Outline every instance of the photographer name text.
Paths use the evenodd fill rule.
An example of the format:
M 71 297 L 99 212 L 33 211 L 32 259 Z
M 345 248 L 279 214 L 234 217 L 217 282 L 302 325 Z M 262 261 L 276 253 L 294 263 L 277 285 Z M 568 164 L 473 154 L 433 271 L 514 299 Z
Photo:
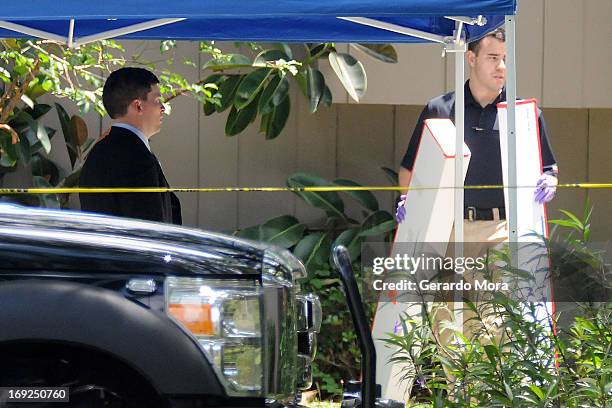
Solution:
M 479 280 L 475 280 L 471 282 L 460 280 L 456 282 L 436 282 L 424 279 L 417 282 L 405 279 L 393 282 L 387 282 L 380 279 L 372 281 L 373 288 L 378 291 L 465 291 L 469 291 L 473 290 L 480 291 L 507 291 L 509 287 L 507 282 L 492 282 L 485 279 Z

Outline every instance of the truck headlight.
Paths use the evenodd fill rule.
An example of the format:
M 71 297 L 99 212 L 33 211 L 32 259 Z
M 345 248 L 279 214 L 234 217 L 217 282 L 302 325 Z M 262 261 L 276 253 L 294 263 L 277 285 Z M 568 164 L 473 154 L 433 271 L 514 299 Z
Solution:
M 196 278 L 170 277 L 166 279 L 166 313 L 194 335 L 219 373 L 229 394 L 240 395 L 261 395 L 263 381 L 261 311 L 262 287 L 257 281 L 234 280 L 220 280 Z

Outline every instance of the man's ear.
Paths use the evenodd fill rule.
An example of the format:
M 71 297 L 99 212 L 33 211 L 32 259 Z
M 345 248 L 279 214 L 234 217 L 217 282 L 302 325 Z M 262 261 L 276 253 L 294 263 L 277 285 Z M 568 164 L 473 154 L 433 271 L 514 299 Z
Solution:
M 137 112 L 141 112 L 142 110 L 142 106 L 141 101 L 140 101 L 137 99 L 135 99 L 132 103 L 134 107 Z
M 473 51 L 469 50 L 466 53 L 467 60 L 470 67 L 473 67 L 475 64 L 476 55 Z

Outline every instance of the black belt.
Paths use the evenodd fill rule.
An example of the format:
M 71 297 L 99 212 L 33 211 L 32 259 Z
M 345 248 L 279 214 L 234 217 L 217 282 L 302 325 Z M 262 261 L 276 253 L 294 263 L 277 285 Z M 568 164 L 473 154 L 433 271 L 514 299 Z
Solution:
M 499 210 L 499 220 L 506 220 L 505 208 L 503 207 L 495 209 L 493 208 L 487 208 L 466 207 L 464 210 L 464 219 L 471 220 L 495 220 L 494 210 Z

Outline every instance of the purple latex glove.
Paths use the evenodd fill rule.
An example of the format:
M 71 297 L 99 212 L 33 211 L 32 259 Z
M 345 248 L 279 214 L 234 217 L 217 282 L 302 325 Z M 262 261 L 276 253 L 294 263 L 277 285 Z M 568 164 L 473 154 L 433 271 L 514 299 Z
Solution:
M 535 201 L 539 204 L 543 204 L 551 201 L 554 197 L 556 192 L 556 188 L 558 181 L 556 177 L 550 174 L 543 173 L 539 178 L 536 185 L 536 189 L 534 193 L 534 197 Z
M 400 201 L 398 202 L 395 216 L 396 220 L 398 223 L 402 223 L 404 221 L 406 213 L 405 204 L 406 196 L 407 195 L 404 194 L 400 195 Z

